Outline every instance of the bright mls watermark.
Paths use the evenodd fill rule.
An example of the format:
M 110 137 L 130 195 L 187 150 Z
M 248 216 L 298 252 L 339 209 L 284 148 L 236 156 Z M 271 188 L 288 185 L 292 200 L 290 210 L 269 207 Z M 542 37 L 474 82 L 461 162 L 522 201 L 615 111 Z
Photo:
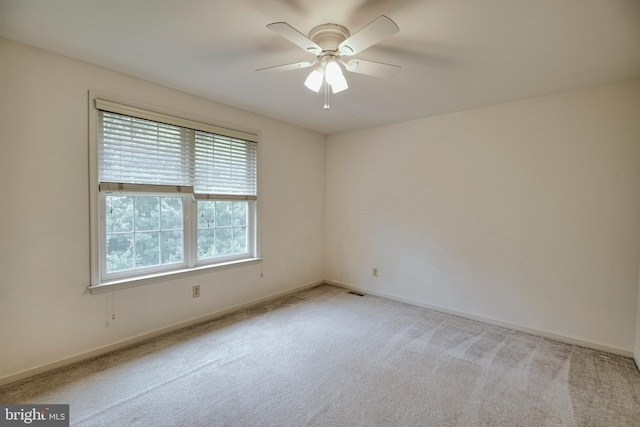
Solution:
M 0 404 L 0 427 L 19 426 L 56 427 L 69 427 L 69 404 L 38 404 L 8 405 Z

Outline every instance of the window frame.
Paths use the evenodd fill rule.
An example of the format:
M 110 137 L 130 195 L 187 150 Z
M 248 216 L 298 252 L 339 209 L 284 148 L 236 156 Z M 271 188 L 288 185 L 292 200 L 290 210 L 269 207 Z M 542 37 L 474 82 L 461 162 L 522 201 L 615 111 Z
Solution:
M 98 150 L 98 109 L 96 105 L 96 99 L 104 100 L 162 116 L 168 116 L 179 121 L 195 122 L 214 129 L 228 130 L 230 136 L 249 134 L 244 131 L 226 129 L 200 118 L 134 102 L 95 91 L 89 91 L 89 120 L 90 224 L 90 240 L 91 280 L 88 289 L 93 294 L 176 279 L 185 276 L 258 263 L 262 261 L 259 251 L 259 220 L 260 154 L 261 144 L 256 144 L 256 196 L 250 199 L 244 196 L 226 195 L 216 195 L 202 198 L 191 192 L 179 192 L 145 191 L 144 186 L 117 190 L 112 189 L 100 190 Z M 119 194 L 133 196 L 158 196 L 183 197 L 183 262 L 178 264 L 163 265 L 112 273 L 106 273 L 106 197 L 110 194 Z M 247 253 L 198 260 L 197 235 L 198 231 L 197 204 L 199 200 L 224 201 L 247 201 Z M 259 132 L 250 132 L 255 138 L 251 141 L 258 142 Z

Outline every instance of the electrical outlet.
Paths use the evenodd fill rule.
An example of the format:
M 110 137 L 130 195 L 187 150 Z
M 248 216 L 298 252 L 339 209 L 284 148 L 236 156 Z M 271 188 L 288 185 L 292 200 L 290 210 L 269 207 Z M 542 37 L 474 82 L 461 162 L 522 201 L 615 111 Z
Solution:
M 196 298 L 200 297 L 200 285 L 194 285 L 192 288 L 192 298 Z
M 373 268 L 372 271 L 372 276 L 377 278 L 378 276 L 378 268 Z

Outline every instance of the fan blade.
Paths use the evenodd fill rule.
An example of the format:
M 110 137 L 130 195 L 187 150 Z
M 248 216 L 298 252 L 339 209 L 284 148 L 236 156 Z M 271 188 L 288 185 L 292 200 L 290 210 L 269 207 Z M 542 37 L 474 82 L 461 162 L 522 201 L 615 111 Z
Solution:
M 343 41 L 339 46 L 339 51 L 342 55 L 351 56 L 356 54 L 389 37 L 393 35 L 399 31 L 399 27 L 388 17 L 382 15 L 350 37 Z
M 305 61 L 306 62 L 301 62 L 271 67 L 263 68 L 255 71 L 264 74 L 269 74 L 277 72 L 289 71 L 298 69 L 307 68 L 315 64 L 317 61 L 313 62 L 309 62 Z
M 350 72 L 362 74 L 375 77 L 389 79 L 395 76 L 401 68 L 400 66 L 357 59 L 352 59 L 348 61 L 343 61 L 346 70 Z
M 322 52 L 322 48 L 303 34 L 285 22 L 278 22 L 267 25 L 268 28 L 296 45 L 307 51 L 316 55 L 320 54 Z

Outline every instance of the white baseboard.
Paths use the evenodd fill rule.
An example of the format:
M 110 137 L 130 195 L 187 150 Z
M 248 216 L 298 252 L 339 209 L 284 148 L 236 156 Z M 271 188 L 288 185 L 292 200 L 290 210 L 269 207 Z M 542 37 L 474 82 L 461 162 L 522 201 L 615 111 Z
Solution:
M 0 386 L 2 386 L 25 379 L 38 374 L 98 356 L 165 334 L 187 327 L 212 320 L 236 311 L 240 310 L 272 300 L 309 288 L 323 284 L 326 281 L 318 281 L 293 288 L 288 290 L 282 291 L 225 309 L 168 327 L 163 328 L 95 349 L 31 368 L 0 378 Z
M 637 368 L 640 370 L 640 355 L 636 352 L 633 353 L 633 358 Z
M 640 357 L 632 351 L 606 345 L 583 340 L 568 336 L 552 333 L 547 331 L 530 328 L 519 325 L 467 313 L 443 307 L 430 304 L 422 301 L 405 298 L 383 292 L 368 289 L 340 282 L 325 280 L 325 283 L 352 290 L 357 291 L 364 294 L 368 294 L 397 301 L 460 317 L 487 324 L 514 330 L 532 335 L 546 338 L 570 344 L 602 351 L 634 359 L 640 370 Z

